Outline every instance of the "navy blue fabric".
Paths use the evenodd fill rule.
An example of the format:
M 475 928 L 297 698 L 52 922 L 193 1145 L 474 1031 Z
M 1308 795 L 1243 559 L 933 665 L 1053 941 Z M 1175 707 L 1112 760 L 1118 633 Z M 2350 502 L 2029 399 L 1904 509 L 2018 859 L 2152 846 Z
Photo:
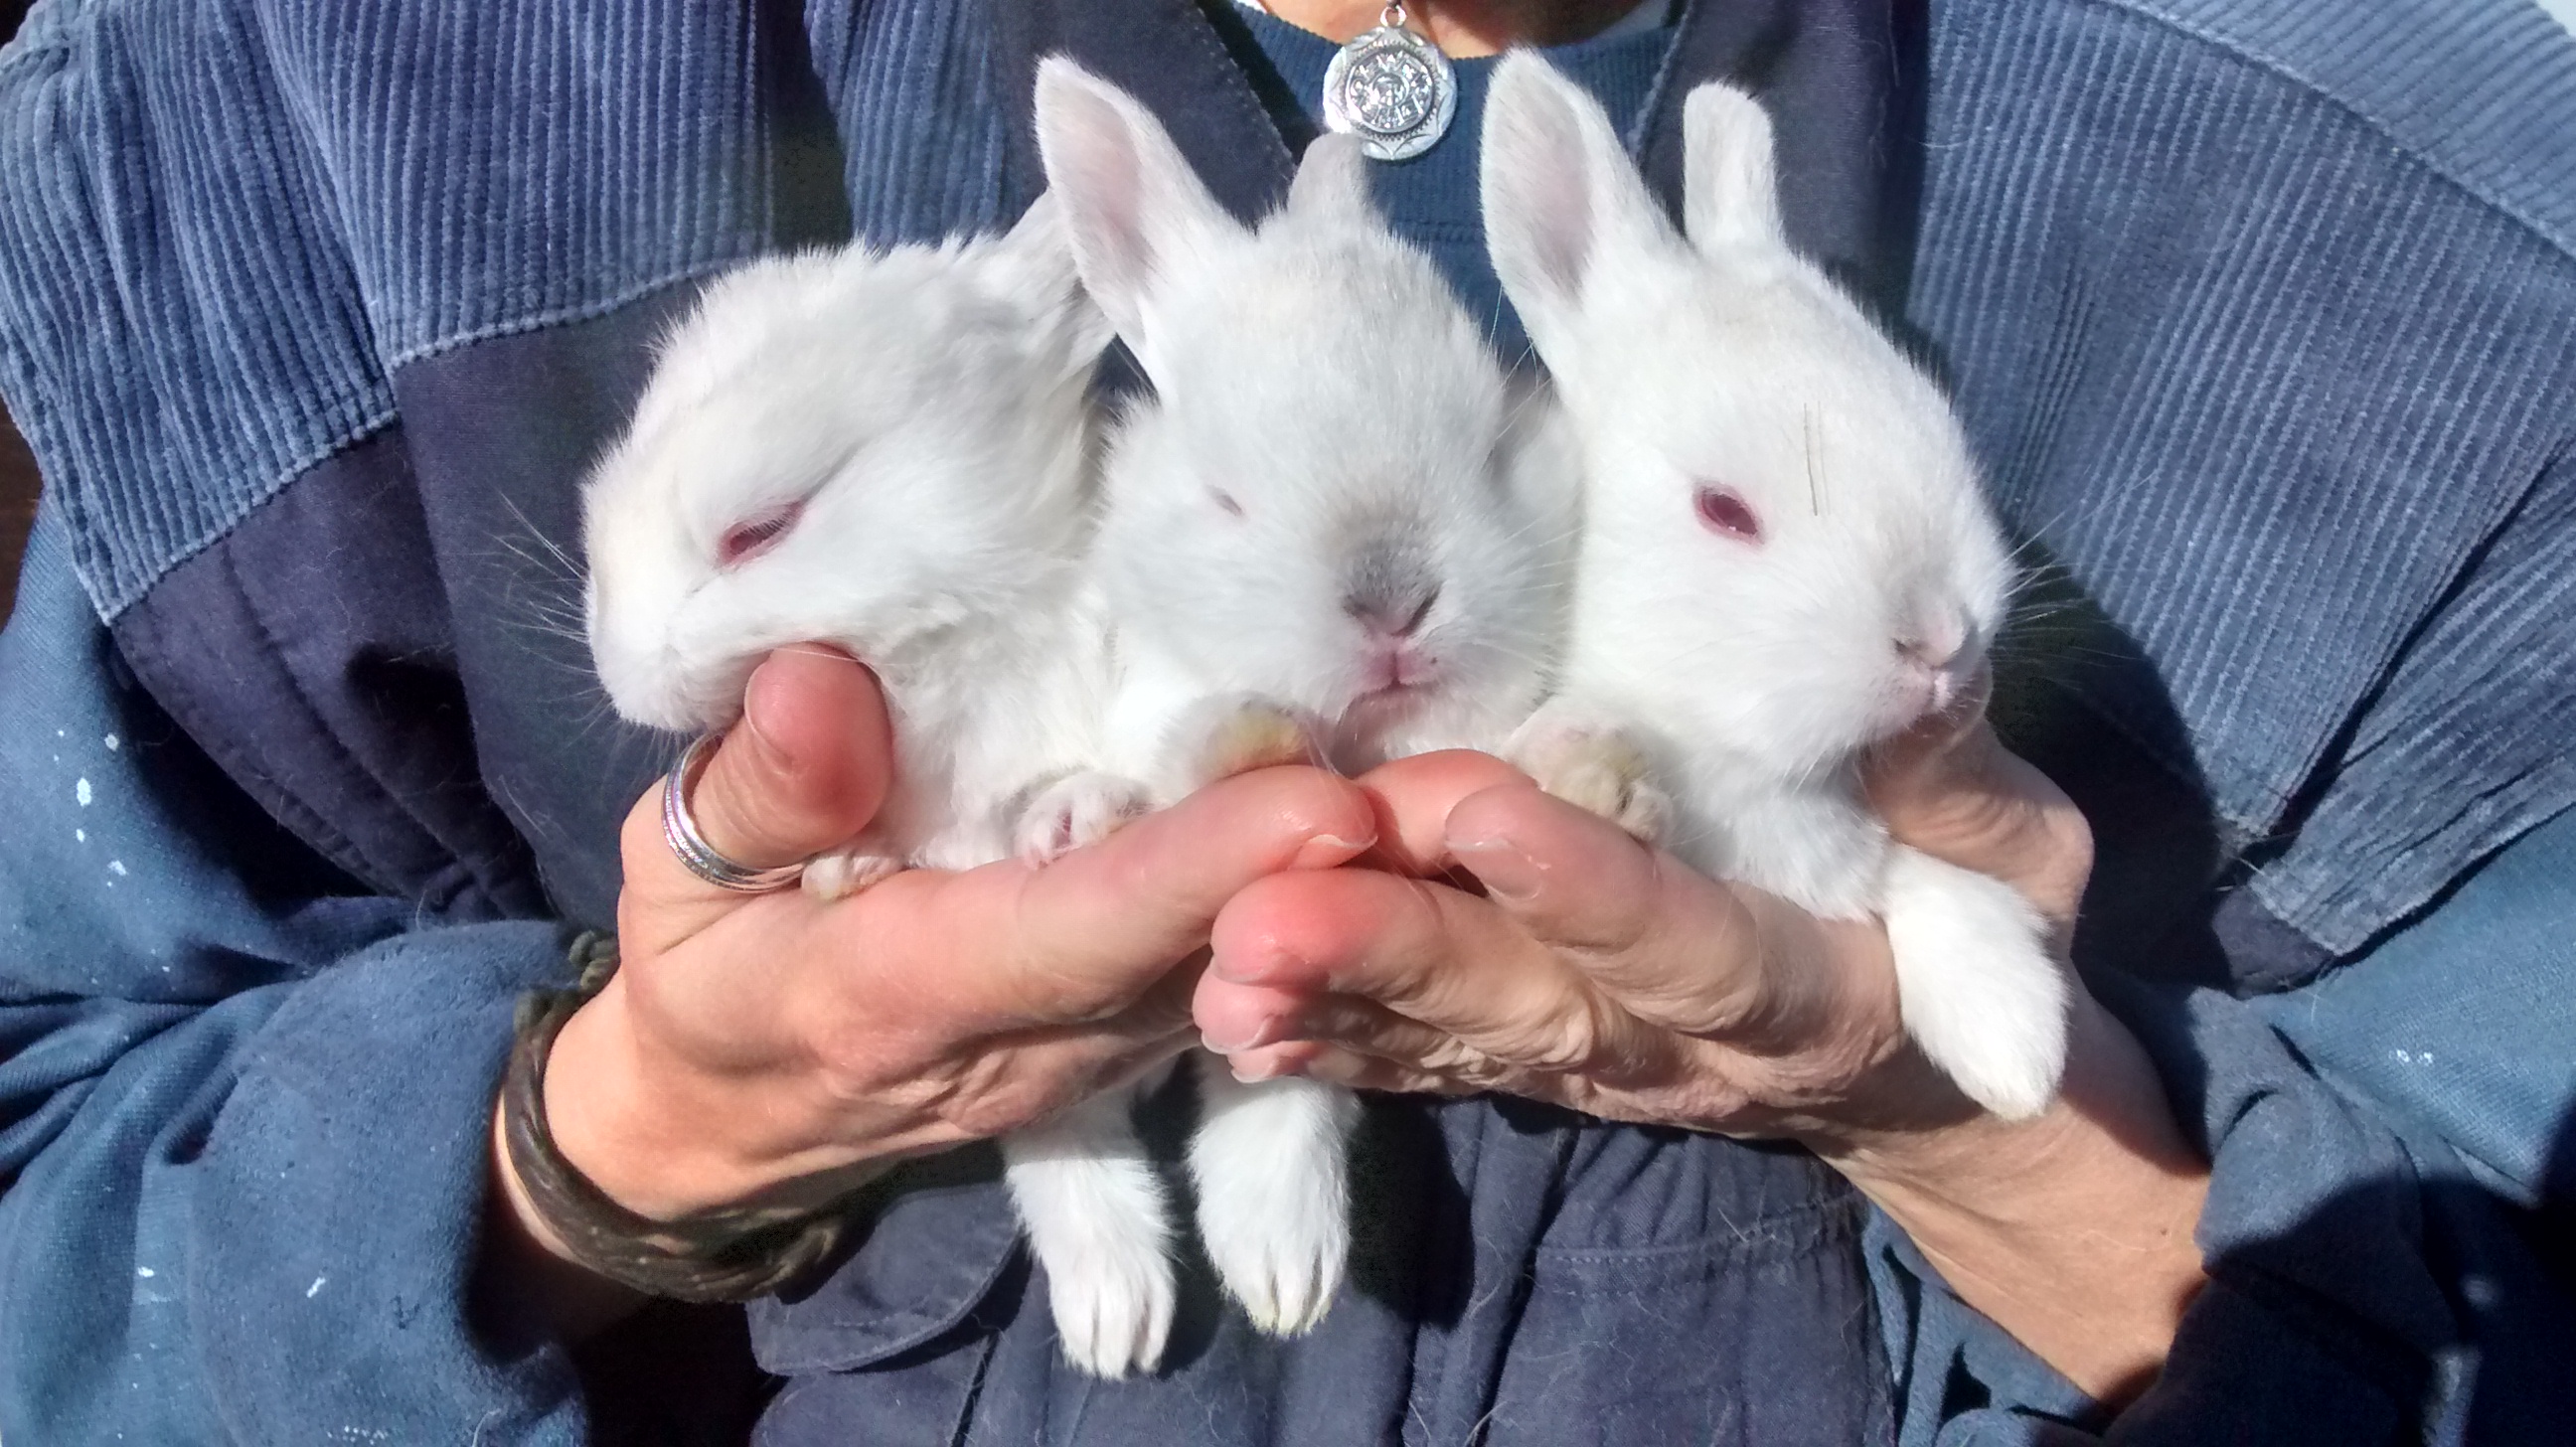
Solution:
M 457 685 L 446 601 L 403 450 L 405 430 L 395 426 L 333 456 L 237 526 L 224 542 L 176 567 L 114 625 L 118 653 L 191 736 L 219 750 L 225 773 L 304 838 L 375 890 L 453 918 L 541 917 L 547 912 L 520 836 L 492 806 L 474 763 L 466 698 Z M 252 726 L 239 726 L 245 696 L 264 701 Z
M 1262 1337 L 1219 1302 L 1205 1261 L 1191 1257 L 1181 1317 L 1162 1373 L 1147 1382 L 1100 1383 L 1063 1364 L 1045 1311 L 1043 1283 L 1011 1249 L 1016 1227 L 999 1192 L 950 1185 L 906 1201 L 874 1230 L 863 1260 L 797 1303 L 753 1309 L 762 1364 L 795 1378 L 764 1418 L 758 1441 L 779 1444 L 845 1442 L 856 1423 L 896 1441 L 1131 1443 L 1183 1434 L 1192 1443 L 1229 1444 L 1714 1442 L 1846 1444 L 1890 1440 L 1890 1407 L 1856 1247 L 1861 1206 L 1801 1153 L 1750 1149 L 1679 1133 L 1610 1129 L 1538 1107 L 1375 1102 L 1360 1134 L 1354 1282 L 1316 1333 L 1286 1344 Z
M 650 368 L 653 341 L 693 296 L 683 288 L 668 290 L 602 316 L 497 338 L 414 363 L 395 373 L 394 390 L 404 409 L 403 441 L 444 596 L 456 600 L 455 661 L 471 718 L 478 771 L 529 845 L 554 909 L 566 918 L 601 927 L 613 925 L 619 877 L 615 845 L 621 820 L 648 782 L 672 761 L 683 741 L 632 728 L 613 716 L 588 666 L 578 549 L 578 480 L 620 423 Z
M 0 792 L 26 803 L 0 839 L 0 1439 L 575 1441 L 585 1429 L 571 1366 L 509 1307 L 471 1298 L 483 1123 L 513 991 L 559 971 L 557 925 L 488 915 L 608 916 L 615 820 L 668 744 L 605 723 L 568 637 L 574 480 L 633 396 L 656 332 L 695 278 L 737 257 L 818 237 L 924 238 L 1012 217 L 1037 189 L 1025 84 L 1036 55 L 1064 47 L 1148 97 L 1230 207 L 1255 215 L 1284 188 L 1293 149 L 1205 16 L 1180 0 L 774 5 L 622 20 L 545 7 L 51 0 L 0 60 L 0 379 L 48 474 L 47 515 L 0 658 Z M 2075 774 L 2118 772 L 2084 730 L 2107 713 L 2170 778 L 2073 777 L 2089 800 L 2168 801 L 2101 820 L 2107 836 L 2227 826 L 2176 886 L 2106 869 L 2087 912 L 2166 926 L 2125 931 L 2128 958 L 2196 931 L 2220 980 L 2306 986 L 2261 1002 L 2134 987 L 2094 948 L 2097 985 L 2141 1031 L 2219 1164 L 2204 1236 L 2221 1283 L 2191 1316 L 2165 1386 L 2115 1428 L 2124 1441 L 2507 1441 L 2555 1408 L 2544 1376 L 2564 1324 L 2540 1224 L 2572 1200 L 2568 871 L 2550 732 L 2564 702 L 2565 370 L 2567 40 L 2516 0 L 2393 0 L 2360 20 L 2309 0 L 1945 4 L 1931 17 L 1928 89 L 1911 10 L 1706 0 L 1686 10 L 1636 140 L 1670 198 L 1681 94 L 1711 74 L 1754 82 L 1780 113 L 1795 234 L 1895 309 L 1921 200 L 1913 319 L 1953 378 L 2005 504 L 2103 605 L 2122 666 L 2048 669 L 2087 706 L 2055 753 Z M 988 1161 L 966 1152 L 925 1173 L 832 1279 L 753 1315 L 763 1360 L 792 1377 L 762 1430 L 771 1440 L 1784 1441 L 2027 1442 L 2097 1435 L 2092 1405 L 1956 1299 L 1906 1245 L 1806 1158 L 1474 1101 L 1371 1108 L 1370 1237 L 1326 1331 L 1285 1348 L 1253 1339 L 1197 1278 L 1171 1379 L 1109 1388 L 1064 1373 Z M 2208 886 L 2261 865 L 2214 915 Z
M 1488 254 L 1479 201 L 1483 103 L 1499 58 L 1481 57 L 1452 61 L 1458 92 L 1456 116 L 1448 133 L 1426 152 L 1403 162 L 1371 166 L 1374 199 L 1396 233 L 1435 258 L 1472 317 L 1484 325 L 1498 354 L 1517 361 L 1528 351 L 1527 337 L 1500 286 Z M 1664 26 L 1546 49 L 1544 57 L 1599 98 L 1623 138 L 1638 134 L 1671 52 L 1674 26 Z M 1281 92 L 1273 107 L 1284 133 L 1312 136 L 1320 125 L 1324 75 L 1339 47 L 1320 36 L 1256 11 L 1238 18 L 1258 50 L 1247 62 L 1255 83 Z

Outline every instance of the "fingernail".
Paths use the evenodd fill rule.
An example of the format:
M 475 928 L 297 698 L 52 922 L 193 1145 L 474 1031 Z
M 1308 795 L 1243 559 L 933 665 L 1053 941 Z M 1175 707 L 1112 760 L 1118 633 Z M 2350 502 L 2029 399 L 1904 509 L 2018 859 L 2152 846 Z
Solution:
M 1450 840 L 1448 845 L 1454 857 L 1482 884 L 1490 896 L 1509 902 L 1518 902 L 1535 896 L 1543 882 L 1543 872 L 1522 848 L 1505 838 Z
M 1304 843 L 1291 861 L 1291 868 L 1308 869 L 1333 867 L 1346 863 L 1372 847 L 1376 841 L 1374 837 L 1352 840 L 1329 834 L 1317 834 Z
M 1218 951 L 1211 959 L 1208 971 L 1219 979 L 1234 983 L 1251 984 L 1265 983 L 1301 963 L 1274 942 L 1264 941 L 1243 949 Z
M 1282 1037 L 1282 1023 L 1275 1015 L 1261 1020 L 1238 1038 L 1221 1029 L 1201 1029 L 1201 1046 L 1213 1053 L 1224 1054 L 1253 1049 L 1270 1044 Z
M 1276 1078 L 1283 1073 L 1282 1064 L 1277 1058 L 1269 1056 L 1257 1056 L 1247 1059 L 1228 1056 L 1228 1064 L 1237 1082 L 1247 1084 L 1258 1083 Z
M 755 669 L 746 684 L 739 727 L 762 752 L 776 758 L 778 750 L 767 726 L 767 715 L 777 706 L 773 699 L 782 685 L 780 677 L 765 663 Z

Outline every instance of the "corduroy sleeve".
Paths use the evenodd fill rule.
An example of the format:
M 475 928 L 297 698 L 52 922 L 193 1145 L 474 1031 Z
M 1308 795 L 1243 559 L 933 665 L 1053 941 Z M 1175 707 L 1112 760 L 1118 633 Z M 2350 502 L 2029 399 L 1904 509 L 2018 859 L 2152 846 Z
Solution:
M 2526 836 L 2469 877 L 2431 914 L 2303 989 L 2243 1001 L 2210 990 L 2171 994 L 2096 982 L 2156 1057 L 2183 1121 L 2213 1160 L 2212 1186 L 2198 1236 L 2211 1274 L 2156 1385 L 2114 1419 L 1958 1299 L 1884 1217 L 1870 1232 L 1871 1263 L 1906 1406 L 1901 1442 L 1954 1447 L 2059 1442 L 2333 1444 L 2548 1440 L 2576 1410 L 2564 1363 L 2576 1357 L 2576 1296 L 2549 1243 L 2567 1228 L 2576 1163 L 2576 955 L 2576 815 L 2565 815 Z
M 419 926 L 408 904 L 354 892 L 238 796 L 138 689 L 121 685 L 111 642 L 75 581 L 60 528 L 45 517 L 32 541 L 15 616 L 0 637 L 0 792 L 12 817 L 0 831 L 0 1440 L 15 1442 L 576 1442 L 585 1435 L 575 1375 L 560 1350 L 472 1297 L 489 1114 L 518 990 L 562 974 L 560 932 L 549 923 Z

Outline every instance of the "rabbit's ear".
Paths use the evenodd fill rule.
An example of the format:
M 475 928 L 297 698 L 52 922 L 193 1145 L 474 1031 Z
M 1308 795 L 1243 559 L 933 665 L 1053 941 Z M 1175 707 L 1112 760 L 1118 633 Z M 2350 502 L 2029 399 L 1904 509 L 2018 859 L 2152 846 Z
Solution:
M 1640 178 L 1599 103 L 1536 56 L 1514 52 L 1497 67 L 1489 94 L 1481 160 L 1482 208 L 1496 274 L 1543 358 L 1560 370 L 1574 338 L 1584 293 L 1595 278 L 1628 266 L 1652 252 L 1679 249 L 1679 239 Z
M 1773 126 L 1765 110 L 1751 95 L 1720 81 L 1694 89 L 1685 104 L 1684 213 L 1689 240 L 1704 254 L 1716 259 L 1744 259 L 1787 249 L 1775 178 Z
M 1355 221 L 1376 225 L 1367 160 L 1358 139 L 1330 131 L 1310 141 L 1293 180 L 1286 207 L 1287 214 L 1301 219 L 1330 222 Z
M 998 244 L 993 257 L 1003 283 L 1015 300 L 1040 322 L 1047 341 L 1060 345 L 1067 360 L 1078 370 L 1089 369 L 1115 335 L 1105 314 L 1083 284 L 1076 265 L 1063 204 L 1054 192 L 1042 193 Z
M 1192 266 L 1223 238 L 1246 230 L 1218 204 L 1159 122 L 1134 98 L 1062 57 L 1050 57 L 1040 65 L 1034 99 L 1040 153 L 1052 192 L 1060 198 L 1076 263 L 1086 287 L 1152 375 L 1156 370 L 1152 317 L 1154 295 L 1176 274 Z

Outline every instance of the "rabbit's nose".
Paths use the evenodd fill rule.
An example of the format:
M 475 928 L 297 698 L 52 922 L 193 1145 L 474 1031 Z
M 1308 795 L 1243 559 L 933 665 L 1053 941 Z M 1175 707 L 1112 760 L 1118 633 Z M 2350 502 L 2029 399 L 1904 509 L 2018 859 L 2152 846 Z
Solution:
M 1372 634 L 1391 639 L 1410 637 L 1419 630 L 1439 595 L 1440 587 L 1436 581 L 1425 581 L 1408 587 L 1355 589 L 1344 596 L 1343 610 Z
M 1976 635 L 1973 626 L 1961 619 L 1924 629 L 1919 636 L 1898 638 L 1895 649 L 1903 663 L 1916 672 L 1927 690 L 1930 709 L 1936 712 L 1946 710 L 1966 686 L 1968 675 L 1977 662 Z
M 1902 660 L 1936 674 L 1947 671 L 1958 659 L 1963 649 L 1956 641 L 1931 641 L 1905 639 L 1897 641 L 1896 650 Z
M 1936 673 L 1951 671 L 1971 661 L 1976 640 L 1974 626 L 1962 618 L 1954 616 L 1933 621 L 1895 640 L 1896 651 L 1902 659 Z

